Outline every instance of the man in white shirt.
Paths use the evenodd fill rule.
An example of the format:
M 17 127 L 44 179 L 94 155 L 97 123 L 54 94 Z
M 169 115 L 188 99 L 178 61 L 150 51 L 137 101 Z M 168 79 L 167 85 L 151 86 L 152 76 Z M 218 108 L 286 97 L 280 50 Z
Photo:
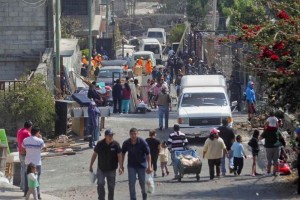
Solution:
M 35 165 L 38 173 L 38 182 L 40 182 L 41 168 L 41 163 L 42 165 L 41 158 L 41 150 L 44 149 L 45 149 L 45 145 L 41 135 L 40 132 L 40 128 L 36 126 L 32 128 L 31 132 L 31 136 L 24 139 L 22 144 L 22 148 L 24 148 L 26 152 L 25 161 L 26 169 L 29 164 L 32 163 Z M 28 188 L 27 174 L 26 173 L 24 174 L 25 178 L 25 188 L 24 195 L 26 195 Z M 38 186 L 37 191 L 38 195 L 38 199 L 41 199 L 40 190 Z

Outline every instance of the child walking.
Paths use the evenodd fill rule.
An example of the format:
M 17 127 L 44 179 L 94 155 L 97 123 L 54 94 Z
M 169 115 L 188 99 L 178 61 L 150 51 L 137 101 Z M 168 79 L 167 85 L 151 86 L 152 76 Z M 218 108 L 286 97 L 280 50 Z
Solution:
M 168 160 L 168 153 L 167 142 L 165 141 L 163 141 L 161 145 L 160 152 L 159 151 L 159 156 L 161 164 L 162 175 L 164 178 L 165 174 L 164 170 L 165 170 L 167 175 L 169 175 L 169 171 L 167 166 Z
M 157 172 L 157 162 L 159 154 L 160 145 L 160 141 L 156 138 L 156 131 L 154 130 L 150 130 L 149 133 L 149 138 L 146 139 L 147 144 L 149 145 L 151 157 L 151 162 L 153 167 L 154 173 L 154 177 L 157 177 L 156 170 Z
M 27 171 L 28 187 L 28 191 L 26 195 L 26 200 L 29 200 L 30 195 L 32 194 L 34 198 L 34 200 L 38 200 L 37 189 L 37 188 L 39 185 L 38 181 L 37 176 L 36 166 L 34 164 L 30 163 L 28 166 Z
M 251 147 L 252 153 L 253 162 L 252 167 L 252 175 L 253 177 L 259 174 L 256 171 L 256 163 L 259 151 L 260 151 L 258 141 L 259 143 L 259 132 L 258 130 L 254 130 L 253 136 L 252 137 L 248 143 L 249 146 Z
M 246 160 L 246 155 L 244 149 L 244 148 L 241 142 L 242 142 L 242 137 L 239 135 L 237 135 L 236 138 L 236 142 L 234 142 L 231 148 L 232 152 L 233 150 L 234 162 L 234 175 L 240 175 L 243 168 L 244 160 L 243 161 L 244 157 Z

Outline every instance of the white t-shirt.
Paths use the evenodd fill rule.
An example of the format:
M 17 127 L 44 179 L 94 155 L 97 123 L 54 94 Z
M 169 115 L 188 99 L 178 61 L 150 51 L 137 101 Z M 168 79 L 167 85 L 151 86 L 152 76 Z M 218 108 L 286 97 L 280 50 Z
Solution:
M 271 127 L 277 127 L 278 120 L 274 115 L 273 117 L 269 117 L 267 118 L 268 126 Z
M 22 147 L 26 150 L 25 163 L 27 165 L 31 163 L 35 164 L 36 165 L 41 165 L 41 149 L 45 147 L 44 141 L 41 139 L 35 136 L 32 136 L 28 137 L 23 140 Z

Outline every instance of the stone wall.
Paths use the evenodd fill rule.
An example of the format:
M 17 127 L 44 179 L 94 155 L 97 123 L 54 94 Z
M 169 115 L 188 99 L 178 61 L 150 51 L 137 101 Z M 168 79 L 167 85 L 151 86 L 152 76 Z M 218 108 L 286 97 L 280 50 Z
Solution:
M 0 0 L 0 67 L 0 79 L 6 80 L 18 78 L 22 74 L 28 70 L 35 69 L 39 62 L 42 54 L 49 45 L 53 43 L 48 35 L 53 34 L 47 22 L 51 21 L 51 16 L 48 11 L 52 9 L 51 0 L 35 4 L 36 0 L 28 0 L 24 1 L 20 0 Z

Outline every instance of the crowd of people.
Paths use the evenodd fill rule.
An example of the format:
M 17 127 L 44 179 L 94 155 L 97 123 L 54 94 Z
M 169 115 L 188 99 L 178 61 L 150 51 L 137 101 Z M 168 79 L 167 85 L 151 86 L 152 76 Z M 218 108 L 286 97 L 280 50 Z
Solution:
M 167 141 L 160 141 L 156 136 L 156 130 L 149 131 L 149 137 L 145 139 L 139 136 L 137 128 L 131 128 L 129 132 L 129 139 L 125 140 L 122 145 L 113 139 L 114 133 L 111 129 L 107 129 L 104 134 L 104 138 L 96 143 L 92 144 L 94 151 L 90 164 L 90 172 L 93 172 L 93 164 L 98 156 L 97 175 L 98 194 L 100 200 L 105 199 L 105 178 L 108 186 L 108 199 L 114 199 L 114 191 L 116 180 L 116 172 L 117 168 L 120 175 L 124 173 L 124 166 L 125 156 L 127 153 L 127 165 L 130 199 L 136 199 L 136 192 L 135 187 L 137 176 L 141 189 L 143 200 L 147 199 L 147 193 L 145 188 L 146 174 L 152 174 L 154 178 L 158 176 L 158 160 L 160 163 L 162 177 L 170 175 L 168 164 L 170 155 L 174 173 L 174 179 L 178 179 L 180 175 L 176 159 L 175 151 L 186 151 L 188 144 L 188 140 L 184 133 L 180 131 L 180 125 L 174 124 L 172 133 L 170 133 Z M 227 168 L 229 173 L 238 176 L 242 174 L 245 158 L 252 157 L 253 162 L 251 176 L 263 175 L 257 173 L 256 166 L 258 156 L 261 150 L 260 140 L 264 140 L 264 150 L 266 154 L 267 164 L 267 171 L 266 176 L 276 176 L 280 175 L 280 163 L 286 161 L 284 154 L 285 140 L 278 128 L 278 121 L 272 112 L 266 122 L 264 130 L 261 134 L 258 130 L 254 130 L 252 138 L 248 142 L 244 141 L 241 135 L 237 135 L 236 131 L 229 127 L 227 119 L 223 119 L 221 127 L 211 129 L 209 137 L 205 141 L 203 149 L 203 158 L 208 160 L 209 176 L 211 180 L 223 176 L 227 176 Z M 27 200 L 32 193 L 34 199 L 41 199 L 41 194 L 39 188 L 42 169 L 41 152 L 46 148 L 39 127 L 33 125 L 32 121 L 27 121 L 24 125 L 17 133 L 19 156 L 21 164 L 21 181 L 20 186 Z M 297 144 L 293 145 L 293 150 L 298 154 L 297 165 L 300 172 L 300 128 L 296 129 L 297 139 L 296 137 Z M 251 150 L 252 156 L 247 156 L 243 143 L 247 143 Z M 298 187 L 298 194 L 300 194 L 300 181 Z M 228 160 L 228 169 L 226 166 L 226 157 Z

